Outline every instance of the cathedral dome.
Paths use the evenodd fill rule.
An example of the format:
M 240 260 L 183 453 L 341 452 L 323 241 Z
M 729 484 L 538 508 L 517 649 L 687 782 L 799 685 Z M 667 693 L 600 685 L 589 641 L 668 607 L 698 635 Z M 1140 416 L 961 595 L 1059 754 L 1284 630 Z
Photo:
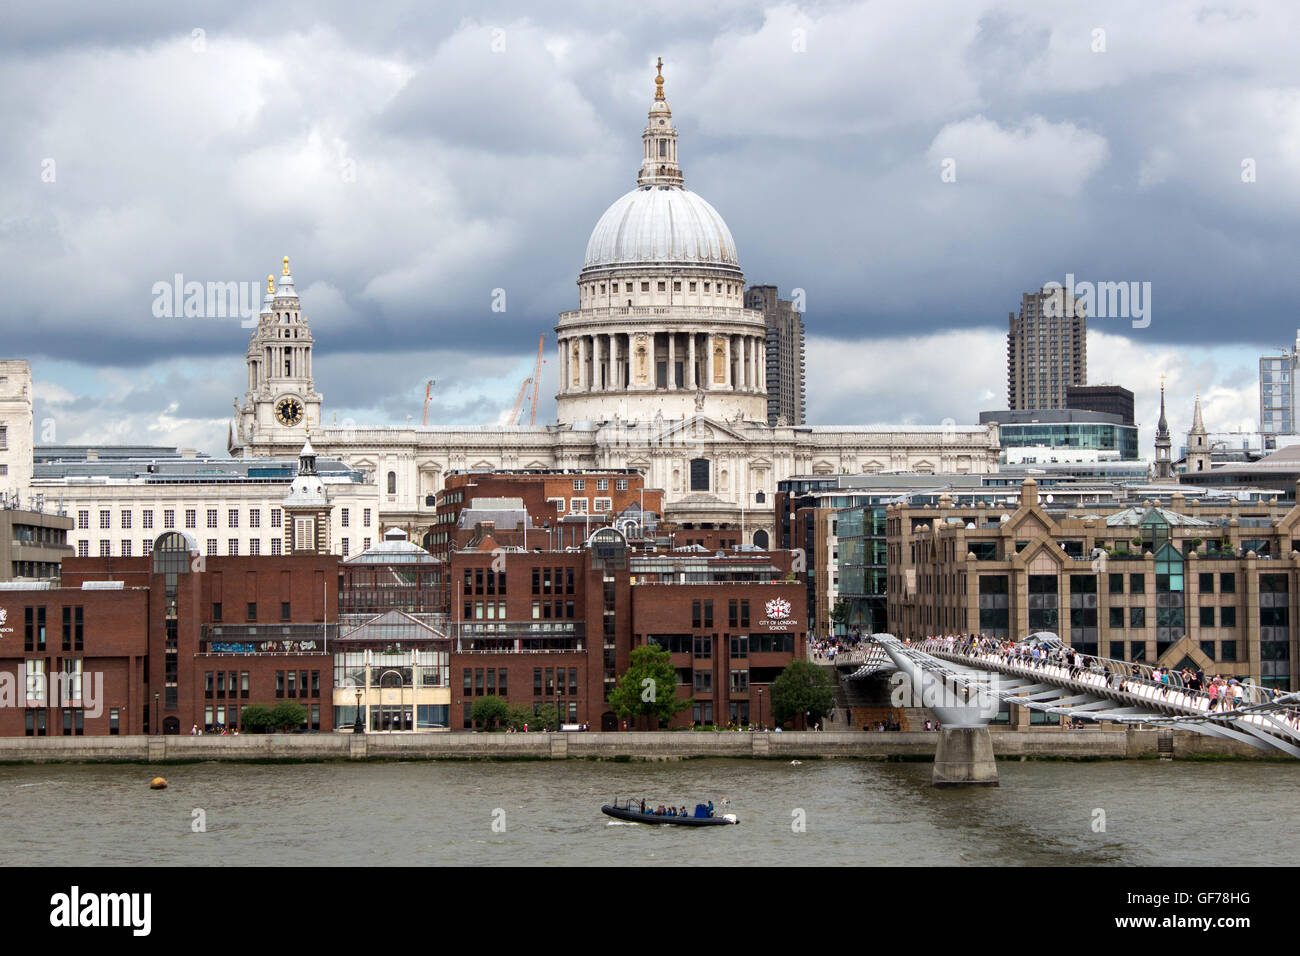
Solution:
M 639 186 L 618 199 L 605 211 L 592 232 L 587 246 L 584 267 L 590 269 L 664 264 L 739 269 L 735 240 L 721 215 L 702 197 L 682 187 L 660 184 Z

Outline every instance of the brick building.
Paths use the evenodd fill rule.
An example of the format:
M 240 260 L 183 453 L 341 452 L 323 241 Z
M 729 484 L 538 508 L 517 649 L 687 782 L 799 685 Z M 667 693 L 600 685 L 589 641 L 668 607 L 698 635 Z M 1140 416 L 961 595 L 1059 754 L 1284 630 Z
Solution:
M 957 505 L 945 494 L 936 507 L 894 504 L 885 511 L 888 558 L 888 615 L 891 632 L 909 638 L 958 633 L 1022 638 L 1035 631 L 1051 631 L 1084 653 L 1162 666 L 1199 668 L 1285 689 L 1298 687 L 1296 594 L 1300 594 L 1300 507 L 1270 501 L 1194 500 L 1175 489 L 1165 498 L 1134 505 L 1078 505 L 1068 508 L 1040 501 L 1037 483 L 1028 478 L 1022 485 L 1018 505 Z
M 584 548 L 559 551 L 470 550 L 451 554 L 451 576 L 453 583 L 452 726 L 473 727 L 472 709 L 475 699 L 496 693 L 514 706 L 535 709 L 545 703 L 556 704 L 562 722 L 612 730 L 619 724 L 604 702 L 638 646 L 653 642 L 669 651 L 678 674 L 678 696 L 696 703 L 673 720 L 671 726 L 759 721 L 759 703 L 772 679 L 794 658 L 804 656 L 807 632 L 803 586 L 792 577 L 789 553 L 749 551 L 715 554 L 695 549 L 637 549 L 615 528 L 594 531 Z
M 85 733 L 187 733 L 195 725 L 212 729 L 239 726 L 242 709 L 253 703 L 273 706 L 281 700 L 296 700 L 308 710 L 304 729 L 332 729 L 330 701 L 332 666 L 325 644 L 337 626 L 326 624 L 326 610 L 337 603 L 337 556 L 202 557 L 195 542 L 179 532 L 167 532 L 159 537 L 149 558 L 66 558 L 61 588 L 9 588 L 0 593 L 13 634 L 2 634 L 0 665 L 7 673 L 82 674 L 82 680 L 104 680 L 103 717 L 82 713 L 80 726 Z M 25 710 L 45 711 L 46 733 L 55 733 L 67 720 L 48 693 L 39 707 L 29 694 Z M 8 710 L 0 709 L 0 734 L 25 733 Z M 40 713 L 28 718 L 39 736 Z
M 104 589 L 95 585 L 52 587 L 49 583 L 15 582 L 0 587 L 0 736 L 107 735 L 143 733 L 148 707 L 147 661 L 149 656 L 150 590 L 140 587 Z
M 498 520 L 494 537 L 502 546 L 535 547 L 580 546 L 595 528 L 614 522 L 618 516 L 643 510 L 659 517 L 663 512 L 663 490 L 646 488 L 643 474 L 634 469 L 537 470 L 448 473 L 443 489 L 434 497 L 436 512 L 433 527 L 424 539 L 427 550 L 442 558 L 473 541 L 476 522 L 463 520 L 467 510 L 492 509 L 494 504 L 509 500 L 512 509 L 525 511 L 532 521 L 521 528 L 502 526 Z

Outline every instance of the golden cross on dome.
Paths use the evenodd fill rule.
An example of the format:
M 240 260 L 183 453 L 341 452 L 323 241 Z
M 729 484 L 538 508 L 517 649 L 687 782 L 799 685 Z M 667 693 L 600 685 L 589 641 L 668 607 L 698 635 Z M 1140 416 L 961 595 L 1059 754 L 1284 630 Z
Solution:
M 273 275 L 268 275 L 267 280 L 267 293 L 274 295 L 274 280 Z
M 662 75 L 662 64 L 663 66 L 662 56 L 657 59 L 657 75 L 655 79 L 656 87 L 655 100 L 664 100 L 663 87 L 664 79 Z
M 283 260 L 283 275 L 290 275 L 289 268 L 289 257 L 284 255 Z

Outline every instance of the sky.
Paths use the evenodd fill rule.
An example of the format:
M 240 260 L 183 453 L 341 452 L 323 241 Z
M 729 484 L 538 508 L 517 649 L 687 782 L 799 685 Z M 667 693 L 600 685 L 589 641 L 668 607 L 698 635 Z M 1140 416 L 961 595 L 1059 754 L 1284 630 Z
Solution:
M 149 443 L 224 453 L 233 400 L 243 395 L 248 334 L 239 317 L 161 316 L 156 285 L 184 281 L 263 284 L 287 254 L 315 340 L 314 374 L 328 421 L 397 425 L 422 417 L 426 380 L 435 378 L 430 423 L 494 424 L 510 409 L 546 335 L 539 422 L 554 420 L 554 321 L 573 307 L 588 234 L 606 207 L 634 185 L 657 57 L 662 56 L 686 182 L 729 222 L 747 280 L 802 292 L 808 338 L 808 418 L 816 424 L 977 422 L 979 411 L 1006 407 L 1005 323 L 1023 294 L 1049 282 L 1138 283 L 1146 314 L 1089 318 L 1088 379 L 1134 390 L 1144 455 L 1149 454 L 1163 375 L 1177 450 L 1199 391 L 1211 432 L 1258 427 L 1258 357 L 1296 342 L 1294 292 L 1300 208 L 1300 6 L 1292 3 L 1025 2 L 613 3 L 222 2 L 127 4 L 8 1 L 0 11 L 0 324 L 3 356 L 32 362 L 38 443 Z

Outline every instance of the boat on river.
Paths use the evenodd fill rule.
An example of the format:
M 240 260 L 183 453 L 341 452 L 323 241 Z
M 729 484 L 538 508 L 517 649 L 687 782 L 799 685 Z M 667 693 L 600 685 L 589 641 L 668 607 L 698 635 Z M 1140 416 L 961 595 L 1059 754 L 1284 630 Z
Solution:
M 711 814 L 707 804 L 696 804 L 694 813 L 689 815 L 673 815 L 656 813 L 649 810 L 641 812 L 641 800 L 628 799 L 622 803 L 616 798 L 612 804 L 603 805 L 601 809 L 605 815 L 629 822 L 663 825 L 670 825 L 694 827 L 739 824 L 738 817 L 734 813 Z

